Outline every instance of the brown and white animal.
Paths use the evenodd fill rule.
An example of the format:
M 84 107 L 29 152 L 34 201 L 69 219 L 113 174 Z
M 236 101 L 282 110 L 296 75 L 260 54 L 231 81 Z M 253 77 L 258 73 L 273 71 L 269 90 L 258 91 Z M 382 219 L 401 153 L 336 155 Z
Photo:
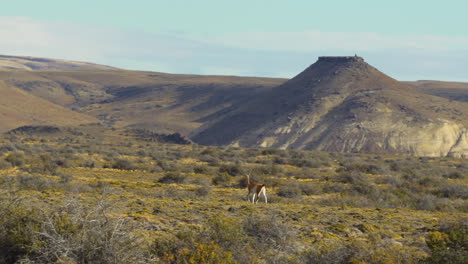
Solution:
M 247 187 L 248 189 L 247 200 L 250 201 L 250 196 L 252 193 L 252 203 L 257 203 L 259 199 L 259 195 L 261 194 L 264 196 L 265 202 L 266 203 L 267 203 L 266 188 L 266 184 L 262 183 L 250 182 L 250 175 L 247 175 Z

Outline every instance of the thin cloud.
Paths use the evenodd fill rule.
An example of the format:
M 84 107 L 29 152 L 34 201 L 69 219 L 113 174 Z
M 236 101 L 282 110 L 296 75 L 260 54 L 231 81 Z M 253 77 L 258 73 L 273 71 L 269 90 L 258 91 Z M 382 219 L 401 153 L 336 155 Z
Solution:
M 254 50 L 283 51 L 298 52 L 312 52 L 328 50 L 339 50 L 350 51 L 354 50 L 367 52 L 390 49 L 414 49 L 431 51 L 463 50 L 468 51 L 468 36 L 448 36 L 426 35 L 385 35 L 369 32 L 370 33 L 362 32 L 353 33 L 343 32 L 324 32 L 313 30 L 300 32 L 246 32 L 228 33 L 216 35 L 191 35 L 191 38 L 202 42 L 230 47 Z
M 370 63 L 386 73 L 398 79 L 434 79 L 460 81 L 468 81 L 464 68 L 468 68 L 468 36 L 447 36 L 425 35 L 415 36 L 368 33 L 323 32 L 315 30 L 300 32 L 245 32 L 214 35 L 172 34 L 158 34 L 146 32 L 64 22 L 63 23 L 37 20 L 25 17 L 0 17 L 0 54 L 44 57 L 92 62 L 128 69 L 193 74 L 210 74 L 275 77 L 292 77 L 314 62 L 318 56 L 329 55 L 361 55 Z

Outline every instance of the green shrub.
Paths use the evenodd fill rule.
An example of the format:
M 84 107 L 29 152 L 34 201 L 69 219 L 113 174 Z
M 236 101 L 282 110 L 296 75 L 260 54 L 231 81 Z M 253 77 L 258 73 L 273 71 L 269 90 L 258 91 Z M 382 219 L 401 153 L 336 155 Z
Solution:
M 215 217 L 209 221 L 203 230 L 183 230 L 179 232 L 173 237 L 162 237 L 155 239 L 150 248 L 150 252 L 159 258 L 160 263 L 191 263 L 195 264 L 202 263 L 240 263 L 234 259 L 240 259 L 243 254 L 246 236 L 241 224 L 233 219 L 225 217 Z M 236 252 L 235 257 L 232 252 Z
M 183 249 L 178 252 L 177 258 L 175 263 L 179 263 L 199 264 L 199 263 L 214 264 L 220 263 L 233 264 L 238 263 L 234 260 L 232 252 L 227 251 L 212 241 L 208 243 L 196 243 L 194 248 L 190 249 Z
M 31 252 L 36 241 L 34 236 L 36 231 L 39 230 L 41 218 L 39 213 L 35 209 L 27 208 L 20 203 L 13 196 L 12 199 L 0 199 L 0 263 L 15 263 L 26 256 Z
M 461 264 L 468 263 L 468 223 L 464 221 L 454 223 L 442 224 L 439 231 L 430 232 L 426 239 L 426 243 L 431 251 L 431 255 L 425 260 L 426 263 L 443 264 Z

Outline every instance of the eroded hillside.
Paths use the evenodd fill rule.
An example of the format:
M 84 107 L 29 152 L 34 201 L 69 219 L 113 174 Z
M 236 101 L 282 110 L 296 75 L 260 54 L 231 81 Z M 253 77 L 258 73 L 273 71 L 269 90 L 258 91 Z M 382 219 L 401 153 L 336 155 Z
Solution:
M 467 128 L 468 120 L 468 104 L 464 102 L 450 101 L 445 98 L 427 95 L 410 86 L 405 85 L 387 76 L 368 64 L 361 57 L 321 57 L 317 62 L 294 78 L 275 88 L 256 99 L 241 105 L 220 121 L 207 125 L 194 135 L 194 139 L 201 144 L 268 147 L 281 148 L 310 149 L 346 152 L 395 153 L 426 156 L 468 156 Z
M 187 135 L 201 125 L 211 120 L 215 120 L 223 116 L 225 112 L 234 106 L 251 99 L 261 92 L 282 83 L 285 79 L 218 76 L 178 75 L 152 72 L 123 71 L 0 71 L 0 80 L 4 80 L 6 85 L 20 89 L 59 105 L 64 106 L 99 119 L 108 125 L 119 127 L 130 127 L 150 129 L 160 132 L 177 132 Z
M 322 57 L 319 61 L 291 80 L 266 78 L 184 75 L 134 71 L 101 69 L 87 70 L 4 70 L 0 71 L 0 79 L 9 90 L 22 91 L 30 97 L 41 98 L 53 104 L 44 104 L 35 115 L 63 107 L 73 110 L 75 115 L 94 120 L 98 119 L 106 125 L 121 128 L 147 129 L 157 133 L 177 133 L 192 137 L 199 143 L 215 145 L 254 146 L 352 152 L 395 153 L 429 156 L 467 156 L 467 103 L 463 102 L 465 87 L 463 83 L 448 83 L 429 81 L 422 81 L 405 84 L 390 78 L 366 63 L 360 57 Z M 27 112 L 31 107 L 18 108 L 13 101 L 6 100 L 3 108 L 17 109 L 4 118 L 5 130 L 21 125 L 36 124 Z M 65 123 L 59 118 L 55 125 L 81 123 L 80 118 L 69 118 Z M 46 64 L 55 65 L 53 61 L 27 57 L 28 59 Z M 4 88 L 2 96 L 9 97 Z M 17 57 L 3 56 L 12 60 Z

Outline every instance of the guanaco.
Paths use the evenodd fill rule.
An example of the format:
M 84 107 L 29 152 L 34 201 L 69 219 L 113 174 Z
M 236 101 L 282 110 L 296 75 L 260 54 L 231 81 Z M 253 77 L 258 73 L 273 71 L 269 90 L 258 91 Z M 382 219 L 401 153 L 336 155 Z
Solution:
M 247 200 L 250 201 L 250 196 L 252 193 L 252 203 L 257 203 L 259 199 L 259 195 L 262 194 L 265 200 L 265 203 L 267 203 L 266 188 L 266 184 L 262 183 L 252 182 L 250 182 L 250 175 L 246 175 L 247 177 L 247 187 L 248 189 Z

